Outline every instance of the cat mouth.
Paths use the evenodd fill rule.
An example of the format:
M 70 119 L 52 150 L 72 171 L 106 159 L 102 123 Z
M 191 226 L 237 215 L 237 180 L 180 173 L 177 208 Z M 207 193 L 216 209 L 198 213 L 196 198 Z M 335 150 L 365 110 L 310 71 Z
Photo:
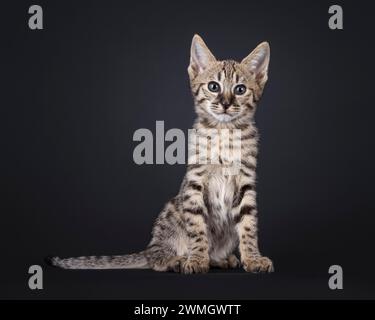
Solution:
M 211 111 L 211 114 L 215 119 L 220 121 L 221 122 L 229 122 L 234 119 L 234 116 L 230 114 L 225 111 L 221 112 L 217 112 Z
M 212 105 L 212 106 L 208 108 L 208 111 L 211 115 L 213 117 L 221 122 L 229 122 L 233 120 L 237 117 L 239 113 L 235 111 L 231 110 L 232 105 L 226 108 L 222 107 L 221 108 L 217 105 Z
M 232 116 L 232 114 L 226 110 L 222 111 L 214 111 L 212 112 L 216 115 L 225 115 Z
M 228 115 L 232 115 L 232 112 L 230 112 L 229 108 L 225 109 L 223 107 L 223 110 L 212 110 L 212 112 L 218 115 L 222 115 L 226 114 Z
M 219 115 L 223 115 L 234 116 L 239 113 L 235 111 L 224 110 L 224 111 L 218 113 Z

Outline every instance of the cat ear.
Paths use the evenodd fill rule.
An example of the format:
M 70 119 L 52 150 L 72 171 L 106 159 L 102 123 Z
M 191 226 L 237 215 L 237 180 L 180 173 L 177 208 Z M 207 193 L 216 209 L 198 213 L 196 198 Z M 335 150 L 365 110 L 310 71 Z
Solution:
M 210 64 L 216 61 L 215 57 L 213 55 L 208 48 L 201 37 L 196 34 L 192 40 L 191 51 L 190 64 L 188 69 L 189 75 L 193 78 L 204 71 Z
M 268 76 L 268 69 L 270 57 L 270 47 L 268 42 L 263 42 L 257 46 L 247 57 L 243 59 L 241 63 L 253 73 L 254 73 L 259 84 L 262 88 L 264 86 L 267 80 Z

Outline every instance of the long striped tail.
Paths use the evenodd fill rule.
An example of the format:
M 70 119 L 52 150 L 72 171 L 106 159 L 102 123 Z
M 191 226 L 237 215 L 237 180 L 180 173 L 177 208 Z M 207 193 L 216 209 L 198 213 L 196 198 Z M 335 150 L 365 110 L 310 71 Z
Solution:
M 147 260 L 145 256 L 144 251 L 142 252 L 124 255 L 102 256 L 88 256 L 65 258 L 55 257 L 47 258 L 47 263 L 53 266 L 65 269 L 145 269 L 149 268 Z

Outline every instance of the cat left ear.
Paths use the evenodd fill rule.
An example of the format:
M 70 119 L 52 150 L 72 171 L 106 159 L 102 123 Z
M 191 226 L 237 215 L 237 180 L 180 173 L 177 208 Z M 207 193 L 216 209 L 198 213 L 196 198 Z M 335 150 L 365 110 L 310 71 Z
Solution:
M 203 72 L 210 64 L 216 61 L 216 59 L 206 45 L 203 40 L 200 36 L 196 34 L 193 38 L 191 47 L 191 51 L 190 64 L 188 70 L 189 74 L 191 78 L 195 78 L 199 74 Z
M 242 60 L 241 64 L 245 65 L 251 72 L 255 74 L 256 79 L 259 85 L 263 88 L 268 78 L 268 69 L 270 57 L 270 47 L 268 42 L 263 42 L 257 46 L 247 57 Z

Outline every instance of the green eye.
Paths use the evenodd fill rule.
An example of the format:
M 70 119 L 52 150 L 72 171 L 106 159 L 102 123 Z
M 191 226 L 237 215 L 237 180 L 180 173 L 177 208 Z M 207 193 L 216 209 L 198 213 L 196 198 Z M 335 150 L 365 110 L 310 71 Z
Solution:
M 239 85 L 237 85 L 234 89 L 234 93 L 237 95 L 243 95 L 246 91 L 246 86 L 241 84 Z
M 220 86 L 217 82 L 213 81 L 212 81 L 208 83 L 208 88 L 211 92 L 215 92 L 215 93 L 220 91 Z

